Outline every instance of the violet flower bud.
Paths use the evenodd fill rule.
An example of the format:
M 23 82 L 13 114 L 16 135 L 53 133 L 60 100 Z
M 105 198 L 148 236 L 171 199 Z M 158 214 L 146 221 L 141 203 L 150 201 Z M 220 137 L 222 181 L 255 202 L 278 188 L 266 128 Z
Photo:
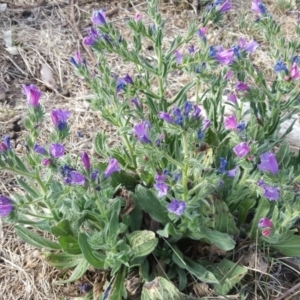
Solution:
M 36 143 L 34 146 L 33 150 L 35 150 L 33 151 L 39 154 L 44 155 L 47 153 L 44 147 L 41 146 Z
M 86 170 L 90 170 L 90 160 L 88 155 L 87 152 L 84 152 L 80 154 L 80 157 L 86 169 Z
M 114 158 L 109 158 L 109 163 L 104 172 L 104 177 L 108 177 L 115 172 L 117 172 L 121 170 L 118 164 L 118 160 Z
M 27 86 L 26 85 L 22 85 L 22 90 L 23 94 L 27 97 L 27 103 L 28 105 L 33 107 L 36 108 L 38 107 L 39 101 L 41 96 L 41 92 L 37 89 L 35 85 L 31 84 Z
M 43 166 L 47 166 L 51 163 L 51 159 L 49 158 L 44 158 L 43 160 L 42 158 L 41 165 Z
M 96 25 L 105 25 L 106 23 L 106 17 L 105 12 L 104 10 L 100 10 L 98 11 L 94 11 L 91 19 L 92 23 Z
M 8 198 L 2 195 L 0 195 L 0 217 L 5 217 L 10 214 L 10 213 L 13 209 L 13 206 L 12 201 Z
M 262 228 L 271 227 L 273 226 L 273 224 L 271 220 L 269 218 L 265 217 L 263 218 L 261 218 L 258 222 L 258 227 Z

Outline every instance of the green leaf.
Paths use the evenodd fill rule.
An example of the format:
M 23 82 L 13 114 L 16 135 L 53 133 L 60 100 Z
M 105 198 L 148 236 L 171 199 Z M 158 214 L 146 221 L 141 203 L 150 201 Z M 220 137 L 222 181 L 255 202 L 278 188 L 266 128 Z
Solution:
M 73 233 L 71 229 L 69 220 L 65 219 L 63 220 L 62 220 L 56 225 L 51 226 L 51 233 L 58 238 L 61 236 L 73 236 Z
M 256 237 L 258 225 L 258 221 L 262 218 L 267 216 L 268 213 L 270 208 L 270 204 L 268 200 L 264 198 L 260 198 L 259 201 L 258 207 L 256 209 L 254 219 L 253 217 L 250 234 L 255 240 Z
M 219 283 L 215 284 L 213 284 L 215 292 L 222 295 L 227 295 L 230 290 L 238 283 L 239 283 L 246 274 L 248 270 L 244 267 L 230 261 L 226 259 L 225 259 L 220 262 L 209 266 L 208 265 L 208 269 L 212 271 L 212 272 L 216 277 L 219 281 Z
M 299 235 L 295 235 L 294 232 L 288 232 L 276 243 L 270 243 L 270 247 L 274 248 L 282 254 L 286 256 L 290 256 L 292 257 L 296 256 L 300 256 L 300 237 Z
M 164 207 L 158 199 L 156 195 L 150 190 L 140 185 L 138 185 L 136 189 L 135 193 L 133 196 L 134 200 L 139 203 L 144 211 L 150 214 L 151 218 L 158 222 L 164 224 L 168 223 L 169 220 L 166 208 Z
M 171 282 L 164 278 L 160 277 L 156 277 L 153 281 L 145 283 L 142 290 L 141 300 L 183 300 L 188 298 L 180 292 Z
M 20 178 L 18 178 L 16 179 L 18 183 L 28 194 L 34 198 L 38 198 L 40 196 L 39 193 L 32 188 L 24 181 Z
M 31 231 L 25 227 L 19 225 L 15 225 L 14 229 L 18 236 L 24 241 L 29 244 L 39 248 L 43 248 L 53 250 L 61 250 L 61 246 L 58 244 L 54 242 L 48 240 Z
M 79 264 L 83 257 L 82 255 L 72 255 L 64 252 L 60 253 L 55 253 L 47 252 L 49 253 L 44 253 L 46 262 L 50 265 L 59 269 L 66 269 L 74 267 Z
M 62 236 L 58 238 L 59 243 L 64 251 L 70 254 L 77 255 L 75 254 L 80 254 L 82 253 L 80 247 L 76 238 L 72 236 Z
M 172 240 L 173 242 L 178 240 L 183 237 L 183 233 L 176 229 L 174 225 L 171 223 L 167 223 L 164 228 L 164 229 L 156 231 L 158 232 L 156 233 L 163 237 L 167 238 L 172 237 Z
M 207 283 L 218 283 L 217 279 L 212 272 L 209 271 L 205 268 L 199 263 L 189 259 L 189 258 L 185 257 L 184 258 L 182 254 L 178 249 L 174 249 L 173 248 L 174 252 L 172 256 L 173 262 L 180 267 L 180 268 L 185 269 L 196 277 L 200 280 Z
M 136 174 L 129 174 L 129 173 L 122 170 L 123 171 L 113 173 L 110 177 L 111 183 L 112 186 L 115 187 L 119 186 L 120 184 L 129 190 L 134 190 L 137 184 L 138 180 L 138 178 L 134 175 Z
M 122 299 L 127 298 L 127 294 L 125 286 L 126 269 L 127 268 L 123 266 L 119 271 L 116 276 L 113 283 L 111 291 L 109 295 L 108 300 L 118 300 Z
M 106 144 L 107 138 L 106 134 L 102 132 L 98 132 L 95 138 L 94 145 L 95 151 L 101 156 L 107 157 L 106 156 L 106 152 L 107 146 L 106 148 L 107 142 Z
M 65 280 L 58 281 L 57 283 L 59 284 L 63 284 L 73 282 L 81 278 L 85 273 L 89 267 L 89 263 L 83 257 L 80 262 L 79 262 L 77 266 L 73 271 L 69 279 Z
M 106 255 L 103 255 L 94 251 L 91 247 L 88 241 L 88 236 L 84 233 L 79 233 L 78 241 L 81 249 L 82 253 L 87 261 L 93 266 L 97 268 L 102 269 L 104 268 L 105 256 Z
M 155 248 L 159 240 L 155 237 L 155 233 L 152 231 L 142 230 L 144 231 L 136 231 L 132 233 L 128 236 L 129 243 L 131 247 L 134 252 L 134 257 L 140 257 L 145 256 L 151 253 Z

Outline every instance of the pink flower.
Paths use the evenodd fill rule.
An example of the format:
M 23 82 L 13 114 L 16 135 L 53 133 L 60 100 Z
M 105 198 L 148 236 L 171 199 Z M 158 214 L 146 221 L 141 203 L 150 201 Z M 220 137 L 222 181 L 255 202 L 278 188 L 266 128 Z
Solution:
M 224 125 L 225 129 L 230 130 L 237 130 L 237 124 L 238 126 L 236 118 L 234 115 L 232 115 L 230 116 L 226 118 L 225 117 Z
M 235 94 L 231 93 L 232 94 L 228 94 L 227 99 L 229 101 L 234 102 L 232 103 L 237 103 L 237 96 Z
M 299 70 L 297 64 L 298 63 L 293 63 L 290 71 L 290 77 L 295 80 L 299 79 L 300 75 Z
M 142 17 L 140 13 L 136 13 L 135 18 L 134 17 L 135 22 L 139 22 L 137 21 L 141 20 Z
M 258 227 L 262 228 L 266 228 L 266 227 L 268 228 L 273 226 L 273 224 L 271 220 L 269 218 L 265 217 L 263 218 L 261 218 L 258 223 Z
M 266 237 L 269 237 L 271 233 L 271 230 L 269 229 L 266 229 L 262 230 L 262 235 Z
M 237 156 L 242 157 L 243 157 L 249 153 L 250 151 L 250 149 L 247 143 L 245 142 L 243 142 L 239 144 L 234 147 L 233 150 Z

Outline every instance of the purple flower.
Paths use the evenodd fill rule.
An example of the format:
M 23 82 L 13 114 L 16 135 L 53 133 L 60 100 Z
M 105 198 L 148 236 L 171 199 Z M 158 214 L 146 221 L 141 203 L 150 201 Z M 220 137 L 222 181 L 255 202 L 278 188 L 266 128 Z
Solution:
M 211 124 L 210 120 L 206 119 L 207 120 L 204 120 L 202 128 L 203 132 L 204 131 L 208 128 L 209 128 L 209 127 Z
M 79 51 L 76 51 L 73 57 L 70 58 L 70 62 L 77 68 L 78 67 L 84 63 L 83 59 L 82 59 Z
M 258 222 L 258 227 L 261 228 L 267 228 L 265 227 L 269 228 L 273 226 L 273 224 L 271 220 L 269 218 L 265 217 L 263 218 L 261 218 Z
M 188 116 L 193 106 L 191 102 L 187 101 L 186 101 L 183 106 L 183 114 L 186 116 Z
M 88 33 L 88 37 L 87 35 L 83 40 L 83 44 L 87 46 L 93 46 L 95 44 L 96 40 L 98 40 L 100 36 L 99 35 L 99 34 L 96 29 L 92 28 L 90 28 Z
M 31 84 L 27 86 L 26 85 L 22 85 L 22 90 L 23 94 L 27 97 L 27 103 L 28 105 L 33 107 L 36 108 L 38 107 L 40 96 L 41 98 L 41 92 L 34 86 L 36 85 Z
M 226 172 L 226 175 L 229 177 L 235 177 L 239 169 L 239 166 L 234 167 L 236 168 L 230 170 Z
M 233 49 L 230 49 L 226 50 L 222 50 L 217 52 L 215 56 L 215 59 L 218 60 L 221 65 L 227 65 L 231 64 L 234 60 L 234 53 Z
M 209 49 L 209 54 L 208 52 L 209 57 L 214 58 L 216 57 L 217 51 L 213 46 L 210 46 Z
M 251 8 L 253 12 L 260 14 L 264 14 L 266 13 L 266 9 L 264 5 L 262 4 L 260 0 L 253 0 L 252 3 Z
M 45 155 L 47 153 L 44 147 L 41 146 L 35 143 L 35 144 L 33 148 L 34 152 L 39 153 L 37 154 Z
M 173 198 L 167 207 L 167 209 L 169 212 L 174 214 L 178 216 L 181 216 L 186 208 L 186 205 L 184 201 L 176 200 L 178 199 L 174 199 Z
M 225 158 L 221 157 L 220 160 L 220 165 L 217 171 L 217 174 L 221 174 L 225 172 L 225 169 L 227 165 L 227 160 Z
M 58 158 L 64 155 L 64 146 L 60 144 L 56 143 L 58 144 L 52 144 L 50 147 L 50 152 L 51 156 L 56 157 L 54 158 Z
M 105 25 L 106 23 L 106 16 L 104 10 L 100 10 L 98 11 L 94 11 L 91 19 L 92 23 L 96 25 Z
M 244 120 L 243 120 L 237 125 L 237 129 L 239 133 L 240 133 L 245 130 L 246 126 L 246 124 Z
M 195 50 L 194 45 L 190 45 L 188 48 L 189 53 L 192 54 L 196 51 Z
M 236 87 L 235 85 L 237 91 L 247 91 L 249 90 L 249 86 L 243 82 L 241 82 L 239 81 L 236 85 Z
M 243 49 L 247 52 L 249 53 L 253 53 L 256 49 L 258 47 L 258 43 L 253 40 L 250 40 L 245 46 Z
M 183 57 L 181 53 L 178 51 L 180 50 L 176 50 L 173 52 L 176 58 L 176 63 L 179 64 L 181 63 Z
M 163 112 L 159 112 L 158 115 L 159 118 L 162 119 L 168 123 L 173 123 L 173 120 L 169 113 Z
M 232 8 L 230 2 L 229 4 L 229 0 L 226 0 L 221 6 L 219 10 L 221 13 L 225 12 L 231 9 Z
M 183 117 L 181 113 L 181 110 L 177 107 L 176 106 L 173 110 L 173 116 L 174 114 L 173 122 L 178 125 L 181 126 L 183 125 Z
M 247 143 L 245 142 L 243 142 L 239 144 L 234 147 L 233 150 L 237 156 L 242 157 L 243 157 L 249 153 L 250 151 L 250 149 Z
M 231 93 L 229 95 L 228 93 L 227 100 L 232 102 L 234 103 L 237 103 L 237 96 L 235 94 Z
M 278 200 L 280 196 L 279 190 L 277 188 L 270 186 L 266 185 L 263 180 L 259 180 L 257 183 L 257 185 L 261 187 L 263 189 L 264 195 L 267 199 L 272 200 Z
M 290 77 L 294 80 L 295 80 L 299 79 L 300 75 L 299 70 L 297 64 L 298 63 L 293 63 L 290 71 Z
M 133 84 L 133 81 L 130 75 L 128 74 L 127 73 L 123 79 L 127 84 Z
M 174 172 L 173 176 L 173 180 L 176 182 L 180 180 L 182 176 L 180 172 Z
M 71 113 L 67 110 L 56 109 L 51 111 L 51 118 L 54 125 L 56 127 L 60 130 L 63 130 L 67 125 L 67 120 L 70 114 Z
M 198 118 L 201 112 L 201 110 L 198 105 L 194 105 L 193 108 L 193 113 L 192 117 L 196 119 Z
M 91 173 L 90 177 L 92 181 L 95 181 L 97 178 L 99 174 L 99 170 L 97 169 L 96 169 Z
M 2 195 L 0 195 L 0 217 L 5 217 L 13 210 L 13 206 L 11 200 L 8 198 Z
M 167 195 L 167 194 L 169 187 L 165 184 L 162 182 L 158 182 L 154 184 L 154 188 L 158 191 L 158 197 L 160 198 L 166 195 Z
M 133 131 L 133 135 L 140 141 L 144 143 L 149 143 L 151 142 L 148 137 L 148 131 L 150 127 L 150 126 L 149 122 L 145 121 L 143 121 L 139 124 L 135 125 Z
M 202 130 L 200 129 L 198 129 L 197 133 L 197 137 L 200 141 L 201 140 L 204 138 L 204 134 Z
M 142 17 L 140 13 L 136 13 L 134 20 L 135 22 L 139 22 L 137 21 L 141 20 Z
M 49 158 L 44 158 L 43 160 L 42 158 L 41 165 L 43 166 L 47 166 L 51 163 L 51 159 Z
M 0 145 L 0 152 L 4 152 L 12 150 L 11 149 L 10 142 L 10 138 L 9 136 L 5 136 L 4 138 L 3 136 L 3 141 Z
M 141 107 L 140 103 L 137 98 L 138 97 L 136 97 L 132 99 L 131 102 L 132 103 L 137 107 L 135 108 L 140 108 Z
M 115 172 L 117 172 L 121 170 L 122 169 L 120 169 L 118 164 L 119 164 L 117 159 L 113 158 L 109 158 L 109 162 L 107 167 L 106 168 L 104 172 L 104 177 L 108 177 Z
M 80 154 L 80 157 L 86 169 L 86 170 L 90 170 L 90 160 L 88 155 L 87 152 L 84 152 Z
M 264 171 L 268 171 L 272 173 L 272 174 L 276 174 L 278 171 L 278 166 L 275 155 L 271 152 L 269 151 L 260 155 L 261 164 L 258 165 L 259 170 Z
M 227 81 L 228 80 L 231 78 L 232 78 L 233 74 L 233 71 L 232 70 L 228 70 L 225 75 L 224 77 Z
M 287 72 L 288 70 L 286 66 L 286 64 L 285 64 L 279 59 L 276 63 L 274 67 L 274 71 L 277 72 L 285 71 Z
M 160 174 L 156 174 L 154 178 L 156 182 L 165 182 L 167 178 L 163 175 Z
M 0 145 L 0 153 L 3 153 L 7 151 L 8 150 L 7 146 L 5 142 L 1 142 Z
M 224 123 L 224 125 L 225 129 L 230 130 L 237 130 L 237 124 L 238 126 L 236 118 L 234 115 L 232 115 L 225 118 Z
M 205 42 L 206 42 L 206 38 L 207 28 L 203 27 L 201 28 L 197 31 L 198 36 Z
M 71 180 L 67 180 L 66 183 L 76 185 L 84 185 L 85 183 L 85 176 L 84 176 L 78 172 L 74 171 L 72 171 L 69 173 L 70 179 Z

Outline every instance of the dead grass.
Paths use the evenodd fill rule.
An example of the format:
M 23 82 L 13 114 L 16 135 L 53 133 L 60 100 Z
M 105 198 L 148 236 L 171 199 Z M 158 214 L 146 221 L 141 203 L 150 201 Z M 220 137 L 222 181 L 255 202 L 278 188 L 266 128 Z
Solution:
M 108 1 L 74 0 L 74 21 L 71 14 L 70 1 L 11 0 L 0 3 L 10 3 L 4 11 L 0 11 L 0 32 L 12 30 L 14 43 L 19 51 L 19 55 L 11 55 L 5 50 L 4 41 L 0 38 L 0 88 L 5 91 L 5 98 L 0 105 L 0 136 L 9 135 L 16 138 L 14 143 L 20 153 L 25 149 L 21 146 L 24 135 L 22 126 L 20 132 L 13 131 L 13 121 L 19 118 L 23 119 L 26 113 L 26 104 L 21 92 L 21 85 L 33 83 L 44 91 L 41 102 L 45 107 L 47 114 L 46 123 L 40 127 L 41 134 L 39 144 L 47 144 L 51 127 L 49 113 L 53 108 L 67 109 L 71 111 L 71 134 L 67 143 L 68 152 L 76 153 L 85 150 L 93 154 L 92 143 L 96 133 L 102 130 L 110 134 L 110 143 L 115 140 L 115 132 L 105 121 L 100 118 L 98 113 L 91 110 L 85 100 L 92 96 L 83 81 L 76 77 L 68 60 L 78 48 L 87 59 L 89 67 L 93 68 L 94 62 L 82 46 L 72 22 L 75 22 L 82 37 L 91 25 L 89 16 L 93 9 L 105 8 L 108 12 L 119 6 L 118 13 L 111 16 L 110 20 L 122 31 L 122 35 L 126 38 L 129 34 L 126 23 L 137 11 L 144 11 L 146 1 Z M 76 285 L 60 286 L 54 284 L 64 273 L 48 266 L 44 261 L 40 251 L 22 242 L 15 234 L 11 226 L 0 224 L 0 289 L 2 293 L 1 299 L 14 300 L 70 299 L 79 293 Z M 220 43 L 225 47 L 232 46 L 240 36 L 250 39 L 260 40 L 252 25 L 253 17 L 244 0 L 232 0 L 235 9 L 226 14 L 224 24 L 230 24 L 208 34 L 208 40 L 216 45 Z M 193 8 L 186 4 L 175 5 L 170 1 L 161 1 L 163 15 L 168 18 L 165 42 L 167 46 L 175 36 L 186 32 L 187 25 L 190 20 L 199 20 Z M 263 1 L 274 15 L 276 21 L 280 22 L 287 38 L 292 41 L 296 36 L 292 29 L 298 21 L 299 8 L 294 3 L 291 10 L 284 10 L 276 1 Z M 252 291 L 247 299 L 260 299 L 253 291 L 263 294 L 260 288 L 267 290 L 276 288 L 278 295 L 287 289 L 280 285 L 280 277 L 263 285 L 264 278 L 257 275 L 263 273 L 255 266 L 250 266 L 256 279 L 252 281 Z M 270 80 L 272 79 L 274 62 L 267 56 L 268 44 L 262 42 L 253 57 L 257 66 L 264 70 Z M 41 80 L 40 69 L 42 64 L 46 64 L 52 69 L 56 82 L 54 90 L 47 89 Z M 0 193 L 8 195 L 15 189 L 15 182 L 10 175 L 2 172 L 1 176 Z M 131 66 L 119 61 L 114 55 L 108 58 L 116 73 L 133 75 Z M 185 74 L 170 79 L 170 95 L 174 86 L 183 85 L 189 81 L 189 77 Z M 145 49 L 145 55 L 149 57 L 153 56 L 153 51 Z M 82 134 L 81 139 L 76 135 L 79 130 Z M 255 259 L 260 256 L 254 251 Z

